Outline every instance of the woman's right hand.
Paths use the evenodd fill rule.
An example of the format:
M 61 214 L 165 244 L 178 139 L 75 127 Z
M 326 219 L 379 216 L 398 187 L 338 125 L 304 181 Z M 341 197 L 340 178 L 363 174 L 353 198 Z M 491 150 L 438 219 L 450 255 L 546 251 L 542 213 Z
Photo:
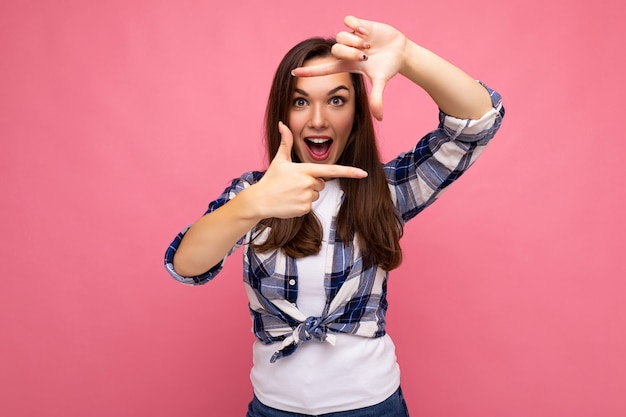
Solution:
M 236 242 L 261 220 L 267 218 L 289 218 L 302 216 L 311 211 L 313 202 L 319 198 L 319 193 L 324 187 L 324 178 L 363 178 L 367 176 L 366 172 L 360 169 L 347 166 L 292 162 L 291 155 L 293 137 L 291 131 L 281 122 L 278 127 L 281 134 L 281 143 L 275 157 L 261 180 L 243 190 L 234 198 L 216 210 L 203 216 L 190 227 L 182 240 L 174 258 L 174 268 L 180 276 L 194 276 L 204 273 L 223 259 Z
M 291 156 L 293 141 L 293 135 L 289 129 L 284 123 L 280 122 L 278 128 L 281 135 L 281 142 L 277 152 L 263 178 L 256 184 L 250 187 L 250 191 L 254 190 L 255 210 L 259 211 L 258 218 L 280 218 L 284 219 L 303 216 L 311 211 L 313 202 L 319 198 L 319 194 L 325 186 L 324 179 L 341 177 L 358 179 L 367 177 L 367 173 L 361 169 L 353 167 L 330 164 L 300 163 L 293 163 Z

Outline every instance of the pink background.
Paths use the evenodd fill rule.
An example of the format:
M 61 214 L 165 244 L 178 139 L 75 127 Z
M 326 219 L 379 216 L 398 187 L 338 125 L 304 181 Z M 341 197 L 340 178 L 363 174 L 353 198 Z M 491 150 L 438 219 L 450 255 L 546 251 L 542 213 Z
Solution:
M 507 112 L 502 130 L 477 165 L 432 207 L 409 224 L 403 241 L 406 262 L 390 278 L 389 330 L 397 345 L 405 393 L 413 416 L 614 417 L 626 415 L 625 201 L 623 120 L 625 15 L 620 0 L 598 2 L 529 0 L 524 2 L 367 0 L 300 2 L 208 1 L 2 1 L 0 16 L 1 257 L 3 277 L 0 294 L 0 416 L 243 416 L 250 397 L 251 336 L 238 252 L 218 279 L 201 288 L 186 287 L 169 278 L 161 264 L 164 250 L 178 230 L 198 217 L 229 180 L 245 170 L 262 168 L 264 159 L 260 135 L 265 100 L 274 69 L 285 51 L 305 36 L 336 34 L 346 13 L 388 22 L 497 89 L 504 96 Z M 424 93 L 395 78 L 385 93 L 385 121 L 377 126 L 386 158 L 405 150 L 436 123 L 436 110 Z

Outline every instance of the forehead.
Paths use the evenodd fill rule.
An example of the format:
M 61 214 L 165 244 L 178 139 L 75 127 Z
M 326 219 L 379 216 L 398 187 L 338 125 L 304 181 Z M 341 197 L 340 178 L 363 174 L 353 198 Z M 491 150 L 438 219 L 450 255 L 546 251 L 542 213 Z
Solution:
M 296 88 L 304 91 L 310 94 L 315 93 L 325 94 L 339 86 L 343 86 L 348 87 L 350 91 L 353 91 L 353 87 L 350 74 L 346 72 L 333 74 L 321 76 L 305 77 L 298 77 L 296 81 Z M 316 58 L 305 61 L 303 66 L 311 66 L 336 61 L 338 60 L 333 57 L 325 57 L 321 58 Z

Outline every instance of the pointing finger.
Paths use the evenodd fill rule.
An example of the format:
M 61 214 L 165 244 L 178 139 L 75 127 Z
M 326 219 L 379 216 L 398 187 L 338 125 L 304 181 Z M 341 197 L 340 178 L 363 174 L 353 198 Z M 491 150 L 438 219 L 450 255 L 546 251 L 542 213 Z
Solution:
M 306 171 L 310 175 L 319 178 L 346 178 L 361 179 L 368 176 L 367 172 L 359 168 L 354 167 L 330 164 L 328 165 L 324 164 L 304 163 L 300 164 Z
M 299 67 L 291 71 L 293 76 L 304 77 L 320 76 L 344 72 L 349 72 L 353 69 L 350 63 L 337 60 L 338 61 L 328 62 L 311 66 Z

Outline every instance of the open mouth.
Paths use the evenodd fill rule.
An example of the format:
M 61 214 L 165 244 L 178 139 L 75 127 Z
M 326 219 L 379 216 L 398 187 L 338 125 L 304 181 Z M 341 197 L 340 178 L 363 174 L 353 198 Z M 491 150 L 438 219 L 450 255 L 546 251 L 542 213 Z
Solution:
M 329 156 L 330 150 L 333 140 L 328 137 L 306 137 L 305 140 L 309 153 L 312 159 L 319 161 L 325 160 Z

